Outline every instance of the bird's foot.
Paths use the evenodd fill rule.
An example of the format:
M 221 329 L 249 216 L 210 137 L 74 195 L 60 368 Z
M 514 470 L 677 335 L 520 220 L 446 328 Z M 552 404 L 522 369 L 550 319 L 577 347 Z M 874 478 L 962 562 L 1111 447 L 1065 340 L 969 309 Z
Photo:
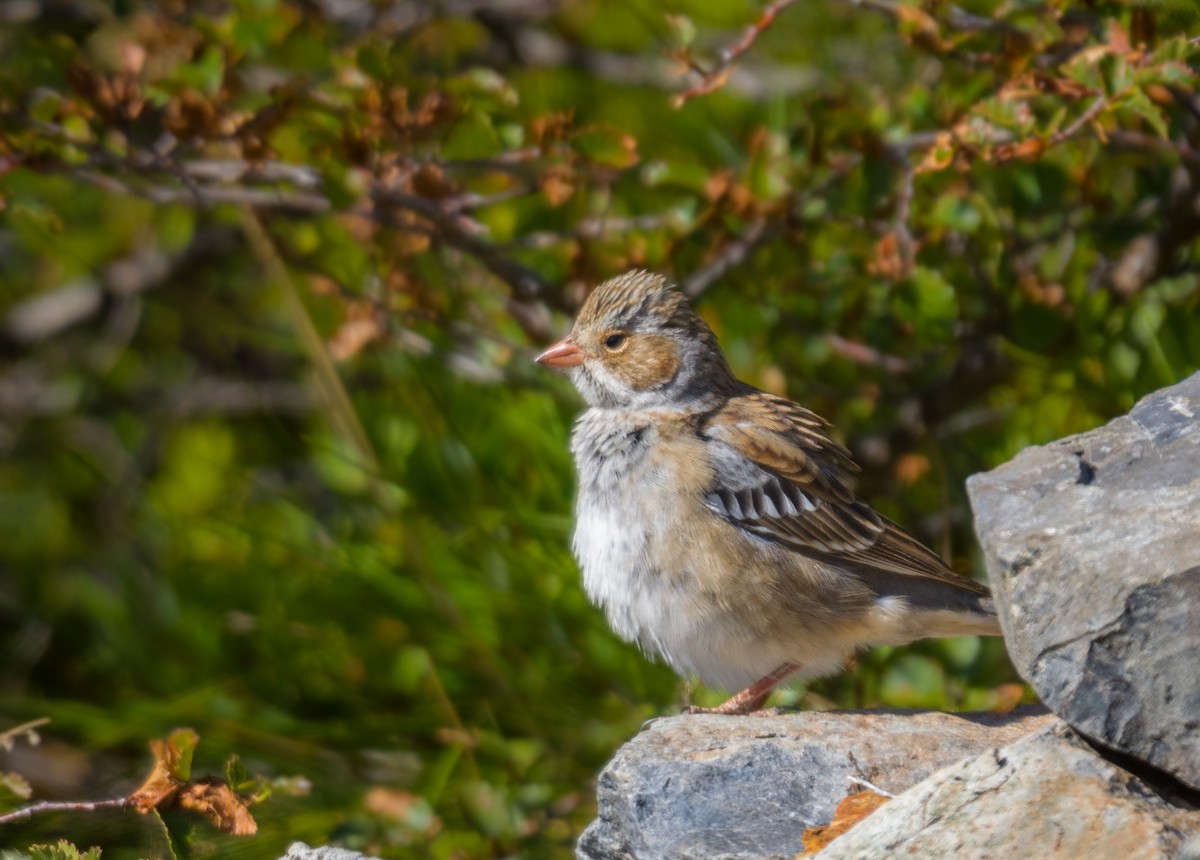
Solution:
M 775 709 L 760 710 L 776 685 L 800 669 L 799 664 L 785 663 L 748 687 L 732 696 L 725 702 L 714 708 L 690 706 L 684 710 L 687 714 L 751 715 L 769 715 L 776 713 Z
M 698 714 L 708 714 L 729 715 L 758 717 L 777 716 L 781 713 L 781 708 L 748 708 L 744 709 L 738 708 L 725 708 L 726 702 L 721 706 L 709 708 L 697 706 L 689 706 L 682 712 L 689 715 Z

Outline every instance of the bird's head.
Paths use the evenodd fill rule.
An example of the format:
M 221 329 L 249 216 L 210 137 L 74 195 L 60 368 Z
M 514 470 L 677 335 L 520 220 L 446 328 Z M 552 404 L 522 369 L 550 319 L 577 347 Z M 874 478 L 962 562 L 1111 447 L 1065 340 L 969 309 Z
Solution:
M 610 279 L 593 290 L 585 300 L 570 334 L 537 357 L 538 363 L 564 369 L 589 406 L 601 408 L 680 406 L 704 402 L 732 383 L 732 375 L 710 327 L 691 309 L 685 297 L 662 276 L 637 270 Z

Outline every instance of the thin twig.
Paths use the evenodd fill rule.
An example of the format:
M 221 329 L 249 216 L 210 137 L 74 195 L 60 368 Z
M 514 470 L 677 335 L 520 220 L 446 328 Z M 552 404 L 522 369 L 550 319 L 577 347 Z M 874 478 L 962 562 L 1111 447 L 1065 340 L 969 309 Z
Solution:
M 113 799 L 87 802 L 73 801 L 40 801 L 4 814 L 0 814 L 0 825 L 25 820 L 37 814 L 62 811 L 69 812 L 89 812 L 105 809 L 120 809 L 128 807 L 131 802 L 130 797 L 121 797 Z
M 909 223 L 914 192 L 915 169 L 902 158 L 902 169 L 892 223 L 903 270 L 905 274 L 910 273 L 915 265 L 916 245 Z
M 674 107 L 679 108 L 692 98 L 710 93 L 722 87 L 728 79 L 738 58 L 748 51 L 760 36 L 773 22 L 779 12 L 796 2 L 796 0 L 776 0 L 764 9 L 758 20 L 748 26 L 741 39 L 720 51 L 718 63 L 714 67 L 703 73 L 699 82 L 676 95 L 672 101 Z
M 667 228 L 684 229 L 688 226 L 687 220 L 677 213 L 669 211 L 664 213 L 625 217 L 589 216 L 579 221 L 569 232 L 540 231 L 530 232 L 511 241 L 510 247 L 541 249 L 554 246 L 566 240 L 591 240 L 610 235 L 633 231 L 647 231 Z
M 715 258 L 706 265 L 692 274 L 681 286 L 682 291 L 690 298 L 696 298 L 706 291 L 711 285 L 731 269 L 744 261 L 750 252 L 774 232 L 767 230 L 767 220 L 765 216 L 759 215 L 742 234 L 724 246 Z
M 35 295 L 14 305 L 0 324 L 0 342 L 10 341 L 18 345 L 26 345 L 55 336 L 70 327 L 87 320 L 106 307 L 106 297 L 129 298 L 155 288 L 206 259 L 231 248 L 237 235 L 225 228 L 213 228 L 199 232 L 188 247 L 178 254 L 168 257 L 158 249 L 140 249 L 103 267 L 98 277 L 86 276 L 46 293 Z
M 826 342 L 834 352 L 860 365 L 879 367 L 893 374 L 899 374 L 906 373 L 912 369 L 912 364 L 906 359 L 881 352 L 865 344 L 847 339 L 836 334 L 829 333 L 824 336 Z
M 398 221 L 393 215 L 398 208 L 415 214 L 432 224 L 434 237 L 480 261 L 487 270 L 509 286 L 512 293 L 509 311 L 532 339 L 543 340 L 550 338 L 550 321 L 540 303 L 562 310 L 569 310 L 562 296 L 532 270 L 507 257 L 502 249 L 481 238 L 488 231 L 482 224 L 465 214 L 466 209 L 496 202 L 496 197 L 464 196 L 435 200 L 387 187 L 378 182 L 373 185 L 368 196 L 349 211 L 400 229 L 419 230 L 421 226 Z M 225 204 L 297 214 L 316 214 L 334 211 L 330 200 L 319 192 L 256 188 L 237 185 L 192 184 L 188 187 L 166 186 L 145 187 L 122 181 L 108 174 L 84 168 L 77 175 L 112 192 L 141 196 L 161 204 L 170 203 L 206 206 Z M 189 163 L 180 164 L 142 161 L 131 165 L 141 173 L 169 173 L 179 180 L 183 176 L 205 175 L 227 177 L 255 175 L 248 164 L 244 171 L 239 163 L 209 161 L 193 172 Z M 270 175 L 310 187 L 314 172 L 304 166 L 275 164 L 259 172 Z M 101 163 L 103 168 L 128 169 L 130 164 Z
M 1068 126 L 1038 144 L 1038 138 L 1030 138 L 1025 141 L 1004 145 L 996 150 L 991 161 L 996 164 L 1002 164 L 1024 156 L 1026 146 L 1033 142 L 1039 155 L 1049 149 L 1074 137 L 1078 132 L 1091 123 L 1118 98 L 1119 94 L 1112 96 L 1101 94 L 1096 96 L 1087 109 Z
M 1087 110 L 1068 126 L 1051 137 L 1047 143 L 1048 146 L 1056 145 L 1072 137 L 1093 120 L 1108 107 L 1113 99 L 1102 94 L 1097 96 Z
M 13 744 L 19 736 L 25 735 L 31 745 L 35 745 L 39 742 L 36 729 L 51 722 L 50 717 L 43 717 L 15 726 L 0 733 L 0 749 L 12 749 Z

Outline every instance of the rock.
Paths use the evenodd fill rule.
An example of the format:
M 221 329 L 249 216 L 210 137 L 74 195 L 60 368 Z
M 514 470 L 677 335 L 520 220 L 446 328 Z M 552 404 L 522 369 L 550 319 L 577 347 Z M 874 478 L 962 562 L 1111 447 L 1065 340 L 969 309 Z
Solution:
M 1097 430 L 1025 451 L 1003 467 L 968 480 L 968 490 L 1009 652 L 1018 670 L 1057 715 L 1096 742 L 1129 754 L 1200 790 L 1200 536 L 1200 378 L 1200 374 L 1146 397 L 1128 414 Z
M 855 788 L 849 778 L 860 777 L 892 793 L 903 791 L 949 763 L 1009 743 L 1054 719 L 1039 708 L 1023 708 L 1008 715 L 886 711 L 826 713 L 804 712 L 765 717 L 684 716 L 657 720 L 617 752 L 598 780 L 598 818 L 584 831 L 577 848 L 577 856 L 591 860 L 616 860 L 620 858 L 791 858 L 802 849 L 805 828 L 828 823 L 838 803 Z
M 324 846 L 313 847 L 298 841 L 291 844 L 286 853 L 279 860 L 378 860 L 378 858 L 340 847 Z
M 1100 757 L 1064 723 L 1057 722 L 1002 749 L 987 752 L 944 769 L 888 803 L 815 855 L 820 860 L 893 857 L 935 859 L 1036 857 L 1040 860 L 1140 860 L 1180 858 L 1191 835 L 1200 833 L 1200 811 L 1178 807 L 1145 782 Z

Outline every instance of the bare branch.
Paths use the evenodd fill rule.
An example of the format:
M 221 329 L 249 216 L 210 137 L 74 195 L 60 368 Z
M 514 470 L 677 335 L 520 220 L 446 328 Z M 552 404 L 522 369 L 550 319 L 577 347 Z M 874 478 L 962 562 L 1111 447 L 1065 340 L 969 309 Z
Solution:
M 912 363 L 906 359 L 883 353 L 865 344 L 847 339 L 832 333 L 824 335 L 825 341 L 834 352 L 858 364 L 866 366 L 879 367 L 890 373 L 897 374 L 908 373 L 912 368 Z
M 156 287 L 205 258 L 229 249 L 233 244 L 234 233 L 226 229 L 211 229 L 200 232 L 186 249 L 173 257 L 168 257 L 156 248 L 143 248 L 106 266 L 97 278 L 89 277 L 74 281 L 51 292 L 35 296 L 17 304 L 0 323 L 0 340 L 25 345 L 51 337 L 90 318 L 103 309 L 108 297 L 131 297 Z
M 128 807 L 131 802 L 129 797 L 122 797 L 113 799 L 89 802 L 69 801 L 41 801 L 4 814 L 0 814 L 0 825 L 26 820 L 34 815 L 49 812 L 91 812 L 103 809 L 120 809 Z
M 674 107 L 679 108 L 692 98 L 710 93 L 722 87 L 728 79 L 738 58 L 748 51 L 760 36 L 773 22 L 779 12 L 796 2 L 796 0 L 775 0 L 763 10 L 758 20 L 748 26 L 741 39 L 720 51 L 718 63 L 702 75 L 699 82 L 676 95 L 672 101 Z
M 957 32 L 1019 32 L 1005 22 L 979 16 L 951 4 L 938 4 L 938 8 L 945 10 L 945 19 L 939 22 L 929 14 L 918 8 L 893 0 L 841 0 L 847 4 L 879 12 L 903 21 L 909 21 L 917 23 L 926 35 L 935 35 L 939 23 L 948 29 Z
M 895 236 L 902 266 L 905 273 L 909 272 L 915 267 L 917 246 L 910 227 L 911 206 L 914 195 L 915 169 L 905 161 L 903 161 L 892 224 L 893 232 Z
M 254 165 L 233 161 L 169 162 L 162 159 L 117 162 L 101 157 L 93 168 L 77 171 L 81 177 L 109 191 L 145 197 L 155 202 L 205 206 L 232 204 L 262 210 L 303 215 L 331 212 L 335 209 L 327 197 L 317 191 L 297 191 L 229 185 L 196 184 L 195 179 L 241 180 L 251 177 L 269 177 L 309 188 L 319 187 L 320 173 L 306 166 L 277 163 Z M 550 319 L 539 303 L 570 311 L 562 296 L 533 271 L 506 256 L 503 250 L 481 238 L 487 231 L 483 225 L 464 214 L 469 209 L 498 202 L 505 197 L 473 195 L 462 195 L 434 200 L 384 186 L 376 180 L 365 199 L 348 211 L 404 230 L 421 230 L 421 225 L 397 221 L 394 210 L 400 209 L 418 215 L 432 226 L 432 237 L 477 259 L 489 272 L 508 285 L 513 294 L 508 309 L 526 332 L 535 341 L 551 338 Z M 183 186 L 148 186 L 126 182 L 94 167 L 112 170 L 133 170 L 140 174 L 167 174 L 186 182 Z M 528 193 L 524 188 L 513 195 Z
M 1200 151 L 1194 148 L 1186 141 L 1160 138 L 1155 136 L 1125 129 L 1116 129 L 1106 132 L 1110 142 L 1119 146 L 1131 149 L 1146 149 L 1175 155 L 1192 170 L 1200 170 Z
M 731 269 L 744 261 L 750 252 L 774 232 L 767 230 L 767 218 L 761 214 L 747 228 L 742 234 L 724 247 L 713 260 L 696 272 L 681 285 L 682 292 L 690 298 L 695 298 L 702 294 L 716 281 Z

